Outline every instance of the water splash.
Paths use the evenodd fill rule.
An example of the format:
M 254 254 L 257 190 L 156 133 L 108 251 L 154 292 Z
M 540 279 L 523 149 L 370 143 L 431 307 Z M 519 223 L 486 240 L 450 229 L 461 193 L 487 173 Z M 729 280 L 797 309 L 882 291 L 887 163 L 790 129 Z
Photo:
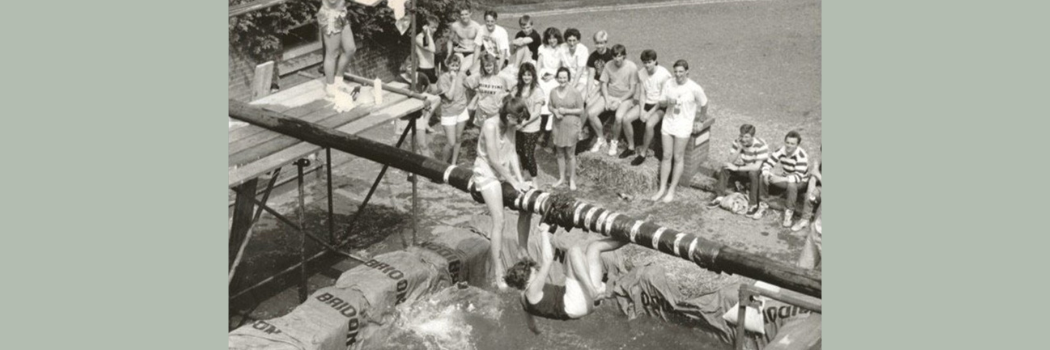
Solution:
M 487 324 L 497 324 L 502 314 L 501 301 L 497 295 L 474 287 L 464 289 L 448 288 L 426 299 L 398 306 L 399 314 L 390 331 L 388 340 L 379 349 L 439 349 L 444 350 L 477 349 L 473 339 L 476 326 Z

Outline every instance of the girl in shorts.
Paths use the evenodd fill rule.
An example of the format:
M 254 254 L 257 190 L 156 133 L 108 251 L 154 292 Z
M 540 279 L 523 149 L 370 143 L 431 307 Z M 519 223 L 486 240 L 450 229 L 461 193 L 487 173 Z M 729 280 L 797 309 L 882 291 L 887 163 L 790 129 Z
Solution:
M 503 189 L 500 181 L 505 181 L 518 191 L 523 193 L 527 188 L 521 174 L 520 165 L 515 149 L 515 132 L 521 128 L 521 122 L 529 118 L 528 108 L 525 100 L 507 95 L 498 114 L 498 118 L 489 118 L 483 122 L 477 145 L 477 157 L 474 163 L 472 180 L 487 206 L 491 217 L 490 254 L 490 262 L 495 274 L 495 284 L 501 291 L 508 289 L 503 277 L 504 270 L 500 258 L 504 222 Z
M 330 98 L 349 98 L 351 92 L 348 87 L 343 81 L 343 74 L 356 50 L 356 46 L 347 16 L 345 0 L 323 0 L 316 16 L 325 46 L 325 52 L 323 60 L 323 67 L 325 78 L 325 93 Z
M 554 145 L 556 149 L 559 172 L 559 180 L 552 186 L 556 188 L 565 183 L 566 167 L 566 161 L 568 162 L 569 184 L 570 190 L 576 190 L 575 176 L 576 170 L 576 157 L 575 149 L 578 141 L 578 137 L 582 124 L 580 117 L 584 110 L 584 102 L 581 93 L 572 86 L 570 73 L 568 68 L 563 67 L 558 69 L 556 76 L 559 86 L 550 92 L 550 110 L 555 120 L 552 136 Z
M 675 189 L 678 184 L 683 171 L 685 147 L 694 128 L 694 122 L 699 113 L 701 120 L 706 117 L 707 104 L 708 100 L 703 90 L 698 84 L 688 77 L 689 66 L 686 61 L 680 59 L 674 63 L 673 68 L 674 79 L 669 80 L 664 84 L 660 106 L 666 108 L 661 131 L 663 157 L 660 164 L 660 187 L 657 193 L 650 199 L 657 201 L 663 198 L 663 202 L 668 203 L 674 200 Z M 672 159 L 674 162 L 672 174 Z
M 538 176 L 538 169 L 535 157 L 536 144 L 541 134 L 541 119 L 539 111 L 546 103 L 548 96 L 538 86 L 535 67 L 530 63 L 523 63 L 519 69 L 517 77 L 517 85 L 512 92 L 512 96 L 519 98 L 527 102 L 530 117 L 523 122 L 522 128 L 517 135 L 516 149 L 524 170 L 525 179 L 533 182 L 532 187 L 539 187 Z
M 457 164 L 462 134 L 469 116 L 466 106 L 467 102 L 466 87 L 465 82 L 467 78 L 464 72 L 460 71 L 461 61 L 460 57 L 456 55 L 449 55 L 445 62 L 448 71 L 439 76 L 436 93 L 442 98 L 441 111 L 441 124 L 444 129 L 448 143 L 443 148 L 443 159 L 453 165 Z

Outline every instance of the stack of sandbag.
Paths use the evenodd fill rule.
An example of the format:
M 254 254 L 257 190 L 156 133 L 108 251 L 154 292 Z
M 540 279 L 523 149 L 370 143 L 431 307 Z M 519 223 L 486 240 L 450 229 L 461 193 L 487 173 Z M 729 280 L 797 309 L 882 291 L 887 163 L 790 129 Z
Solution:
M 436 240 L 400 251 L 382 254 L 344 273 L 332 287 L 322 288 L 311 295 L 306 301 L 284 316 L 268 320 L 260 320 L 230 332 L 228 349 L 266 349 L 337 350 L 369 348 L 377 332 L 383 332 L 395 318 L 395 306 L 405 302 L 418 300 L 460 281 L 479 281 L 476 276 L 486 269 L 487 261 L 488 241 L 465 230 L 453 230 L 442 235 Z

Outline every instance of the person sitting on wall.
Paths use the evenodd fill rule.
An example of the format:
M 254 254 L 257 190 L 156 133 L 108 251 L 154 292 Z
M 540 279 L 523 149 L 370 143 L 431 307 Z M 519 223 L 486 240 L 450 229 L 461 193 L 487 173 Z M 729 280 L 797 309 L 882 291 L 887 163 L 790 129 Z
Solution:
M 750 124 L 743 124 L 740 128 L 739 138 L 733 142 L 731 155 L 728 162 L 724 164 L 717 175 L 716 199 L 712 202 L 720 202 L 723 197 L 729 194 L 727 191 L 730 184 L 739 181 L 749 183 L 748 198 L 748 210 L 746 215 L 753 216 L 758 213 L 757 217 L 761 217 L 759 201 L 759 192 L 761 168 L 763 164 L 769 156 L 769 147 L 765 141 L 755 136 L 756 128 Z
M 760 197 L 764 197 L 770 185 L 786 190 L 786 202 L 783 219 L 783 227 L 792 227 L 793 216 L 799 190 L 805 190 L 808 177 L 808 154 L 799 146 L 802 140 L 800 134 L 796 131 L 789 131 L 786 135 L 784 140 L 785 144 L 775 152 L 763 163 L 761 176 Z M 762 218 L 759 212 L 755 214 L 754 219 Z M 760 202 L 760 207 L 765 204 Z M 779 163 L 780 167 L 776 167 Z
M 519 262 L 506 271 L 505 279 L 508 285 L 523 291 L 520 300 L 527 317 L 528 328 L 539 335 L 533 316 L 559 320 L 577 319 L 592 313 L 600 300 L 608 297 L 606 285 L 602 281 L 603 269 L 600 257 L 601 253 L 621 248 L 626 242 L 610 238 L 604 238 L 588 243 L 585 252 L 577 245 L 568 249 L 565 264 L 565 285 L 558 285 L 547 283 L 548 276 L 553 264 L 553 248 L 550 242 L 551 237 L 558 225 L 548 222 L 555 205 L 551 205 L 539 226 L 541 255 L 539 263 L 527 258 Z

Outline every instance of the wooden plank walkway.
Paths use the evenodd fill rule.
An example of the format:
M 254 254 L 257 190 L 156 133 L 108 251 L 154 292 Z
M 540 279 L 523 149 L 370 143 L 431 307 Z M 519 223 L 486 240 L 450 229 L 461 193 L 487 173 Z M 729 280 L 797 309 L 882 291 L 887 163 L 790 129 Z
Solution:
M 362 86 L 357 101 L 359 105 L 350 111 L 338 114 L 324 97 L 323 83 L 319 78 L 252 102 L 253 104 L 276 112 L 280 112 L 289 117 L 297 118 L 348 133 L 355 134 L 422 109 L 423 101 L 412 99 L 402 95 L 383 91 L 383 103 L 378 106 L 374 103 L 371 86 Z M 258 127 L 239 123 L 231 123 L 229 134 L 228 159 L 229 187 L 233 187 L 321 150 L 321 147 L 287 136 Z M 408 88 L 404 84 L 392 83 L 391 87 Z M 359 84 L 350 83 L 351 88 Z

